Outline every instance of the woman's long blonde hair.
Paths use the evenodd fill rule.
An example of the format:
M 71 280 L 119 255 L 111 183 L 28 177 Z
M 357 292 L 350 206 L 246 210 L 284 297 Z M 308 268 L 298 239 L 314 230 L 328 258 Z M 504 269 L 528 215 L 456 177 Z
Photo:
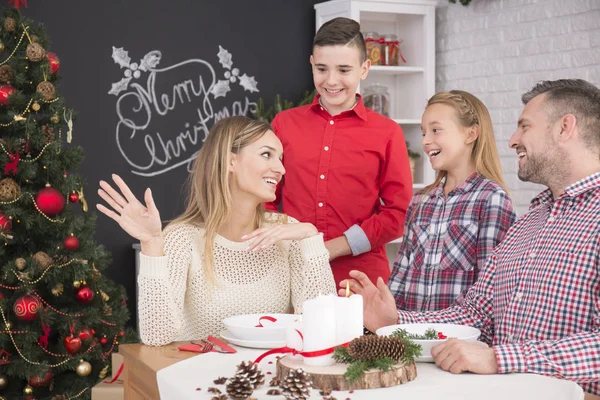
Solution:
M 436 104 L 444 104 L 450 106 L 455 110 L 458 120 L 463 127 L 468 128 L 478 125 L 479 129 L 479 133 L 473 145 L 471 156 L 474 162 L 476 172 L 486 178 L 497 182 L 504 190 L 508 194 L 507 188 L 503 181 L 502 170 L 497 148 L 490 115 L 487 108 L 478 98 L 467 92 L 458 90 L 454 90 L 447 92 L 441 92 L 437 93 L 428 100 L 427 107 Z M 447 174 L 446 170 L 440 170 L 434 182 L 423 189 L 421 193 L 427 193 L 436 187 Z
M 254 120 L 241 116 L 235 116 L 220 120 L 211 128 L 207 137 L 194 162 L 193 169 L 186 182 L 188 191 L 185 211 L 167 226 L 167 230 L 177 225 L 188 224 L 204 227 L 204 272 L 208 282 L 216 282 L 213 256 L 214 238 L 221 225 L 230 217 L 233 201 L 229 184 L 229 167 L 231 163 L 232 153 L 238 154 L 243 148 L 261 137 L 272 128 L 268 123 Z M 256 207 L 255 226 L 260 227 L 264 221 L 264 207 L 262 203 Z

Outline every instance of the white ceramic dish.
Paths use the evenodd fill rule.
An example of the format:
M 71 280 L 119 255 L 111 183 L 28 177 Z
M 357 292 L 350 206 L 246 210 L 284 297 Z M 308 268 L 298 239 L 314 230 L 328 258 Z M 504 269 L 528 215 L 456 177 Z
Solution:
M 405 329 L 408 333 L 417 334 L 424 334 L 427 329 L 433 329 L 438 332 L 442 332 L 447 338 L 455 338 L 469 342 L 477 343 L 487 347 L 487 344 L 477 341 L 481 333 L 479 329 L 464 325 L 435 323 L 417 323 L 413 324 L 401 324 L 382 327 L 375 332 L 379 335 L 387 336 L 399 329 Z M 430 349 L 448 339 L 425 340 L 411 339 L 415 343 L 421 345 L 422 349 L 422 356 L 415 358 L 415 362 L 433 362 Z
M 232 344 L 243 347 L 261 349 L 270 349 L 282 347 L 286 345 L 286 341 L 260 341 L 246 340 L 240 339 L 234 336 L 228 331 L 224 331 L 219 335 L 227 341 Z
M 251 314 L 234 316 L 224 319 L 223 322 L 230 334 L 239 339 L 247 341 L 267 341 L 274 342 L 281 341 L 285 342 L 286 338 L 285 330 L 287 324 L 292 322 L 299 318 L 299 315 L 291 314 Z M 271 317 L 277 321 L 272 322 L 262 317 Z M 256 327 L 260 323 L 263 327 Z

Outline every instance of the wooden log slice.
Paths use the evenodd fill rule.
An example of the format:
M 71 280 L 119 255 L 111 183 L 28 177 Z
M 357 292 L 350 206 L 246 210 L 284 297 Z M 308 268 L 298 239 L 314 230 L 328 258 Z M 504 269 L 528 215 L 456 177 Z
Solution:
M 328 389 L 333 390 L 354 390 L 379 388 L 396 386 L 414 380 L 417 375 L 417 368 L 414 362 L 408 365 L 403 363 L 397 364 L 387 371 L 382 371 L 377 369 L 373 369 L 365 372 L 363 376 L 350 384 L 344 376 L 348 365 L 339 363 L 326 367 L 317 367 L 305 365 L 302 360 L 294 360 L 287 357 L 282 357 L 277 362 L 277 377 L 282 382 L 287 376 L 290 370 L 301 368 L 309 374 L 313 383 L 313 387 L 322 390 Z

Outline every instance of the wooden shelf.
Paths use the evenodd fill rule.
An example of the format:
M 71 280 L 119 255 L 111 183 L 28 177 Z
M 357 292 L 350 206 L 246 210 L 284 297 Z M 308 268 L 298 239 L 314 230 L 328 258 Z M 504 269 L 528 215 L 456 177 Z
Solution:
M 389 75 L 397 75 L 408 74 L 421 73 L 425 72 L 423 67 L 398 66 L 382 66 L 376 65 L 378 66 L 370 66 L 369 72 L 373 73 Z

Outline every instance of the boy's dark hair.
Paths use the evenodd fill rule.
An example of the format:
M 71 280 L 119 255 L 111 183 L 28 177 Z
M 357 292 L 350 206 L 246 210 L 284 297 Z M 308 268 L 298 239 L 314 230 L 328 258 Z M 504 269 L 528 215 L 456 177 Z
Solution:
M 530 100 L 539 95 L 545 94 L 544 101 L 549 118 L 549 122 L 553 123 L 564 115 L 569 114 L 574 115 L 580 128 L 581 136 L 584 141 L 588 146 L 600 149 L 600 89 L 594 85 L 582 79 L 561 79 L 553 81 L 543 81 L 538 83 L 528 92 L 522 95 L 523 104 L 527 104 Z
M 359 52 L 360 60 L 361 64 L 365 61 L 367 57 L 365 44 L 363 36 L 360 30 L 360 24 L 357 22 L 351 19 L 343 17 L 339 17 L 328 21 L 321 26 L 314 38 L 313 42 L 313 46 L 331 46 L 340 45 L 345 46 L 347 45 L 356 47 Z

